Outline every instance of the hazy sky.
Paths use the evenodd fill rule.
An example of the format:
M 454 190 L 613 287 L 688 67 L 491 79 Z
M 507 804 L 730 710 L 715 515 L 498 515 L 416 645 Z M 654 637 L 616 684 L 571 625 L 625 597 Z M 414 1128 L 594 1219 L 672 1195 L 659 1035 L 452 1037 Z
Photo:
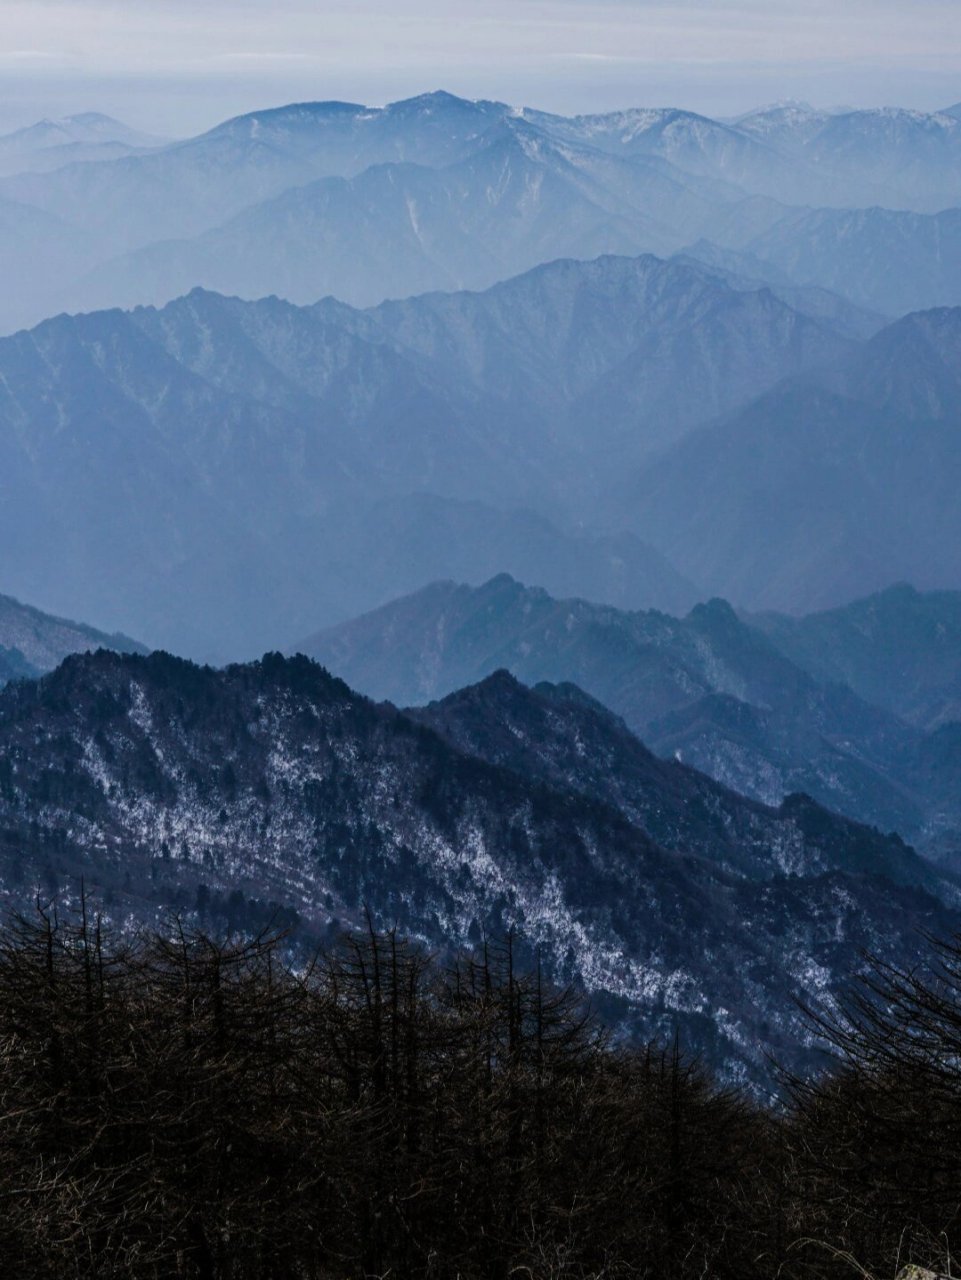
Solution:
M 672 104 L 725 115 L 783 97 L 805 98 L 819 105 L 896 103 L 930 109 L 961 100 L 961 0 L 611 0 L 99 0 L 0 0 L 0 125 L 12 126 L 43 115 L 88 109 L 104 109 L 145 127 L 180 133 L 192 132 L 236 112 L 293 100 L 338 98 L 378 103 L 436 88 L 566 111 Z

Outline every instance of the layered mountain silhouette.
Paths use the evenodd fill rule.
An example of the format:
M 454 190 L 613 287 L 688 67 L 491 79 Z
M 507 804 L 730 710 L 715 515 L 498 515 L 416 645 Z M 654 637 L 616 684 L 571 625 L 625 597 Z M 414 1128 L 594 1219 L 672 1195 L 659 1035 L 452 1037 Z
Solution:
M 639 109 L 568 119 L 531 111 L 524 114 L 553 134 L 629 156 L 656 155 L 687 171 L 733 182 L 745 191 L 799 204 L 820 204 L 839 207 L 883 205 L 931 213 L 961 202 L 958 168 L 961 134 L 952 112 L 925 113 L 897 108 L 821 112 L 795 102 L 760 109 L 733 121 L 717 121 L 679 109 Z
M 961 582 L 961 511 L 955 498 L 956 478 L 961 472 L 961 360 L 961 310 L 954 308 L 914 314 L 886 328 L 832 371 L 787 381 L 726 420 L 688 438 L 644 469 L 638 481 L 629 485 L 625 503 L 636 532 L 649 537 L 687 574 L 717 593 L 748 606 L 803 611 L 834 606 L 897 581 L 909 581 L 921 589 L 950 588 Z
M 185 918 L 256 930 L 279 921 L 307 948 L 365 913 L 442 953 L 516 930 L 524 957 L 590 993 L 620 1035 L 682 1037 L 732 1081 L 768 1082 L 768 1054 L 803 1071 L 815 1060 L 796 1000 L 827 1010 L 870 953 L 910 968 L 932 937 L 961 932 L 961 120 L 958 112 L 833 111 L 783 103 L 728 122 L 666 107 L 571 117 L 435 93 L 373 109 L 355 103 L 300 103 L 231 119 L 201 136 L 170 144 L 94 114 L 44 122 L 0 139 L 0 547 L 0 844 L 0 900 L 17 909 L 46 896 L 67 909 L 83 888 L 121 929 Z M 251 657 L 306 635 L 286 656 Z
M 881 208 L 796 210 L 749 199 L 712 204 L 686 179 L 651 171 L 590 155 L 573 156 L 512 126 L 477 155 L 444 170 L 408 165 L 375 166 L 353 179 L 332 178 L 287 191 L 190 240 L 158 242 L 98 267 L 61 298 L 69 309 L 165 302 L 197 285 L 253 299 L 271 292 L 302 304 L 328 294 L 360 307 L 427 290 L 483 288 L 538 264 L 562 257 L 592 258 L 604 254 L 673 253 L 705 243 L 747 256 L 764 282 L 784 279 L 796 288 L 823 288 L 845 298 L 852 305 L 890 316 L 961 301 L 961 239 L 958 209 L 926 214 Z
M 581 984 L 629 1035 L 642 1037 L 679 1027 L 730 1079 L 764 1079 L 766 1049 L 799 1066 L 805 1060 L 796 995 L 821 1008 L 861 964 L 860 947 L 903 960 L 920 952 L 920 929 L 945 932 L 960 924 L 956 888 L 903 844 L 795 797 L 776 810 L 743 800 L 683 766 L 655 761 L 620 723 L 573 688 L 526 689 L 502 673 L 415 718 L 369 702 L 305 659 L 268 658 L 217 672 L 160 654 L 145 657 L 102 653 L 70 658 L 47 678 L 0 691 L 0 872 L 6 901 L 23 904 L 39 887 L 64 903 L 84 889 L 112 919 L 152 921 L 230 897 L 235 915 L 282 913 L 310 934 L 359 919 L 364 908 L 436 948 L 460 947 L 514 928 L 552 976 Z
M 120 121 L 98 112 L 85 112 L 65 117 L 43 120 L 0 136 L 0 175 L 52 171 L 70 164 L 118 159 L 141 153 L 165 145 L 168 140 L 134 129 Z
M 840 206 L 875 205 L 932 213 L 961 204 L 961 182 L 957 159 L 961 145 L 958 119 L 950 111 L 930 113 L 897 108 L 831 111 L 818 111 L 802 103 L 788 103 L 754 111 L 736 121 L 738 130 L 817 171 L 829 193 L 821 202 Z
M 88 625 L 53 616 L 8 596 L 0 595 L 0 685 L 14 679 L 32 678 L 54 669 L 70 654 L 106 649 L 115 651 L 146 654 L 147 650 L 137 642 L 119 633 L 109 635 Z
M 767 269 L 776 268 L 797 285 L 817 285 L 839 294 L 861 307 L 892 316 L 915 310 L 957 305 L 961 299 L 961 209 L 953 208 L 928 214 L 873 207 L 853 210 L 834 209 L 802 210 L 778 220 L 766 231 L 749 239 L 742 247 Z
M 693 259 L 643 257 L 553 262 L 480 293 L 430 294 L 361 311 L 329 299 L 303 309 L 275 298 L 249 303 L 198 290 L 164 308 L 57 318 L 0 342 L 0 528 L 11 566 L 7 589 L 181 652 L 206 657 L 240 656 L 356 614 L 441 576 L 478 584 L 499 571 L 621 607 L 682 611 L 712 593 L 749 608 L 810 612 L 904 580 L 929 590 L 961 583 L 957 424 L 961 409 L 958 309 L 913 314 L 860 340 L 877 322 L 820 292 L 771 288 Z
M 197 285 L 250 298 L 274 292 L 301 304 L 329 294 L 357 306 L 434 289 L 483 288 L 543 262 L 563 257 L 589 259 L 604 253 L 668 252 L 708 232 L 717 206 L 698 192 L 695 179 L 665 174 L 659 165 L 629 165 L 609 157 L 560 146 L 523 123 L 511 119 L 490 130 L 478 151 L 450 166 L 435 168 L 407 163 L 376 164 L 353 178 L 328 178 L 287 191 L 190 240 L 161 242 L 101 267 L 84 282 L 76 298 L 84 305 L 163 303 Z
M 355 306 L 434 289 L 482 288 L 556 257 L 648 252 L 672 253 L 697 243 L 750 257 L 760 278 L 836 290 L 855 304 L 892 317 L 914 309 L 961 304 L 957 218 L 961 124 L 952 114 L 865 110 L 831 115 L 796 107 L 761 111 L 732 124 L 675 109 L 645 109 L 571 118 L 435 93 L 378 108 L 335 102 L 296 104 L 234 118 L 196 138 L 161 146 L 99 116 L 44 123 L 0 142 L 0 200 L 31 209 L 38 230 L 21 238 L 18 255 L 24 269 L 5 296 L 0 325 L 13 330 L 60 310 L 165 302 L 197 285 L 251 298 L 274 293 L 303 304 L 329 292 Z M 49 226 L 61 224 L 71 247 L 55 271 L 46 271 Z
M 690 607 L 697 590 L 614 514 L 608 494 L 650 454 L 719 413 L 729 412 L 786 377 L 859 349 L 822 314 L 806 315 L 763 288 L 737 287 L 702 264 L 646 258 L 554 263 L 480 295 L 429 296 L 360 313 L 330 301 L 302 309 L 273 298 L 250 304 L 197 290 L 165 308 L 59 318 L 0 342 L 0 533 L 9 552 L 8 590 L 57 602 L 58 611 L 97 618 L 155 644 L 201 656 L 240 655 L 348 616 L 444 575 L 480 582 L 504 568 L 565 593 L 592 594 L 626 606 Z
M 775 805 L 795 790 L 810 793 L 823 803 L 887 829 L 896 829 L 940 854 L 958 847 L 959 806 L 949 793 L 961 780 L 951 726 L 938 738 L 909 710 L 918 700 L 919 668 L 930 673 L 932 695 L 942 699 L 939 723 L 948 726 L 961 689 L 949 627 L 957 606 L 952 595 L 921 597 L 897 590 L 833 613 L 797 620 L 779 615 L 745 620 L 721 599 L 697 606 L 683 619 L 652 611 L 631 613 L 578 600 L 559 600 L 502 575 L 477 589 L 440 582 L 356 620 L 311 637 L 297 646 L 367 693 L 401 703 L 426 703 L 504 667 L 529 684 L 572 682 L 618 714 L 659 756 L 687 762 L 737 791 Z M 926 663 L 920 649 L 906 671 L 901 657 L 920 630 L 942 663 Z M 879 682 L 888 682 L 887 698 L 876 697 Z
M 779 614 L 758 614 L 750 622 L 764 631 L 786 655 L 822 679 L 845 683 L 865 699 L 891 711 L 918 728 L 931 729 L 961 720 L 961 592 L 920 592 L 908 584 L 899 584 L 879 593 L 838 608 L 797 618 Z

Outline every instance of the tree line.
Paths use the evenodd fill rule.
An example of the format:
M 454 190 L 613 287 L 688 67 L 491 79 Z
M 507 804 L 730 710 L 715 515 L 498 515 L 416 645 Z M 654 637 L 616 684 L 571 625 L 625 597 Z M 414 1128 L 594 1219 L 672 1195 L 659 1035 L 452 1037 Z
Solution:
M 825 1280 L 892 1276 L 907 1262 L 948 1267 L 961 1209 L 961 939 L 935 946 L 929 970 L 920 975 L 877 964 L 843 1009 L 811 1026 L 834 1050 L 834 1065 L 815 1080 L 783 1076 L 783 1097 L 766 1107 L 719 1083 L 675 1046 L 627 1047 L 613 1043 L 572 991 L 553 989 L 536 969 L 521 969 L 511 937 L 460 959 L 442 960 L 373 927 L 295 965 L 282 933 L 223 939 L 177 925 L 164 933 L 109 934 L 85 911 L 67 922 L 46 911 L 12 920 L 0 935 L 0 1274 L 28 1280 L 82 1276 L 106 1280 L 384 1280 L 578 1280 L 637 1277 L 679 1280 Z

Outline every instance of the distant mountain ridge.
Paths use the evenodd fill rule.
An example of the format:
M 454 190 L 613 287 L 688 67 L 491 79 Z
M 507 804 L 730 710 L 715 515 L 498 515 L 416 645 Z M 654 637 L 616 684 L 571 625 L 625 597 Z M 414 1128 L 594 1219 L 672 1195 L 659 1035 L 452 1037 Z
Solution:
M 961 584 L 961 511 L 954 497 L 961 470 L 961 308 L 911 314 L 883 330 L 833 368 L 788 380 L 744 409 L 692 436 L 642 467 L 637 480 L 625 483 L 622 504 L 628 526 L 651 539 L 683 572 L 709 589 L 750 608 L 806 612 L 830 608 L 898 581 L 910 581 L 923 590 L 952 589 Z
M 961 214 L 954 208 L 923 213 L 882 207 L 879 199 L 866 209 L 788 207 L 783 175 L 763 199 L 712 183 L 709 173 L 673 168 L 674 152 L 599 152 L 594 132 L 564 142 L 538 116 L 539 125 L 507 117 L 491 127 L 468 156 L 441 168 L 396 162 L 377 164 L 350 178 L 329 177 L 292 188 L 247 208 L 191 239 L 163 239 L 94 270 L 66 300 L 71 308 L 165 302 L 197 285 L 250 298 L 273 292 L 302 304 L 328 293 L 360 307 L 428 290 L 484 288 L 553 258 L 653 252 L 663 256 L 705 242 L 750 255 L 766 275 L 784 277 L 797 287 L 826 287 L 857 305 L 892 317 L 913 310 L 961 303 Z M 796 161 L 784 167 L 796 179 Z
M 931 730 L 961 720 L 961 592 L 940 591 L 921 593 L 908 584 L 899 584 L 879 593 L 839 608 L 798 618 L 764 613 L 751 617 L 751 623 L 766 632 L 784 653 L 823 679 L 843 681 L 864 698 L 891 711 L 920 728 Z
M 953 208 L 926 214 L 873 207 L 854 210 L 820 209 L 789 214 L 758 235 L 752 236 L 745 246 L 758 261 L 783 272 L 797 285 L 817 285 L 844 296 L 856 305 L 891 316 L 943 306 L 957 306 L 961 300 L 961 209 Z
M 10 590 L 27 598 L 38 592 L 64 613 L 95 617 L 162 647 L 211 659 L 239 656 L 362 612 L 440 576 L 478 583 L 503 570 L 551 589 L 618 605 L 683 611 L 701 597 L 718 595 L 754 610 L 811 611 L 905 579 L 927 590 L 961 584 L 961 532 L 955 490 L 961 464 L 954 424 L 961 412 L 960 308 L 917 313 L 886 327 L 816 291 L 771 288 L 689 258 L 644 257 L 552 262 L 481 293 L 431 294 L 358 312 L 331 299 L 301 309 L 274 297 L 250 303 L 198 290 L 164 308 L 61 317 L 0 342 L 0 536 L 9 550 Z
M 682 619 L 655 612 L 629 613 L 579 600 L 558 600 L 503 575 L 476 589 L 440 582 L 364 617 L 309 638 L 296 646 L 369 694 L 404 703 L 424 703 L 479 680 L 502 666 L 529 684 L 573 682 L 626 720 L 628 727 L 662 757 L 683 760 L 739 792 L 776 805 L 790 792 L 806 791 L 833 808 L 938 847 L 961 847 L 961 807 L 949 798 L 951 777 L 961 782 L 947 739 L 942 750 L 926 733 L 899 718 L 890 643 L 883 638 L 872 660 L 859 623 L 875 609 L 871 602 L 837 612 L 835 625 L 851 638 L 833 646 L 819 639 L 832 617 L 740 619 L 723 600 L 699 605 Z M 838 679 L 846 651 L 862 672 L 878 667 L 892 683 L 891 696 L 881 707 L 864 700 Z M 877 602 L 887 616 L 896 612 L 896 600 Z M 908 614 L 900 625 L 910 635 L 918 630 Z M 913 683 L 909 676 L 900 686 L 910 700 Z M 927 775 L 938 761 L 942 772 L 935 782 Z M 861 679 L 856 687 L 873 692 L 871 679 Z M 961 693 L 956 671 L 952 703 Z M 949 657 L 950 639 L 941 649 Z
M 302 309 L 274 298 L 248 303 L 197 290 L 165 308 L 59 318 L 0 342 L 0 535 L 10 549 L 11 589 L 25 597 L 39 590 L 65 612 L 97 617 L 166 648 L 206 657 L 239 656 L 322 623 L 345 618 L 445 573 L 480 582 L 502 568 L 539 579 L 560 593 L 598 592 L 617 604 L 689 608 L 698 590 L 648 544 L 610 521 L 610 490 L 654 451 L 714 415 L 742 405 L 785 377 L 859 349 L 822 311 L 812 318 L 761 288 L 738 287 L 700 263 L 646 258 L 553 263 L 483 294 L 432 295 L 359 313 L 330 300 Z
M 897 108 L 821 112 L 796 104 L 759 110 L 728 123 L 674 108 L 639 109 L 566 119 L 540 112 L 525 112 L 525 116 L 553 134 L 623 154 L 656 154 L 685 171 L 726 178 L 746 191 L 793 203 L 848 207 L 894 202 L 888 206 L 933 212 L 961 201 L 956 165 L 961 143 L 961 131 L 950 113 L 925 113 Z
M 68 655 L 102 648 L 119 652 L 147 654 L 146 648 L 128 637 L 118 633 L 109 635 L 92 627 L 52 616 L 8 596 L 0 595 L 0 685 L 12 679 L 36 677 L 57 667 Z
M 47 271 L 45 235 L 26 235 L 20 247 L 23 276 L 0 302 L 0 325 L 11 331 L 59 311 L 165 302 L 197 285 L 251 298 L 274 292 L 301 304 L 329 292 L 357 306 L 433 289 L 480 288 L 560 256 L 678 252 L 698 243 L 751 256 L 773 280 L 788 274 L 793 287 L 835 288 L 857 305 L 892 316 L 917 308 L 961 304 L 961 250 L 953 213 L 961 203 L 961 124 L 949 113 L 874 111 L 819 113 L 796 107 L 758 113 L 723 123 L 679 109 L 646 109 L 567 118 L 536 110 L 431 93 L 380 108 L 337 102 L 300 103 L 236 117 L 195 138 L 156 147 L 109 121 L 86 131 L 114 139 L 89 145 L 121 151 L 97 164 L 85 142 L 30 151 L 32 157 L 57 155 L 57 170 L 0 176 L 0 199 L 62 224 L 73 248 L 54 271 Z M 37 125 L 39 141 L 52 132 L 84 133 L 78 120 Z M 6 144 L 16 168 L 27 139 L 0 139 L 0 175 Z M 70 146 L 87 148 L 68 164 Z
M 250 298 L 273 292 L 302 305 L 328 294 L 358 307 L 436 289 L 484 288 L 556 257 L 592 258 L 604 253 L 664 252 L 706 232 L 714 206 L 696 194 L 696 182 L 665 179 L 656 168 L 597 174 L 596 169 L 619 169 L 617 161 L 592 154 L 572 154 L 513 119 L 493 127 L 478 151 L 443 168 L 396 162 L 373 165 L 352 178 L 332 177 L 293 187 L 190 240 L 162 241 L 98 269 L 80 287 L 76 300 L 83 306 L 166 302 L 196 285 Z
M 169 140 L 137 130 L 109 116 L 96 112 L 86 112 L 56 119 L 45 119 L 0 136 L 0 176 L 28 172 L 48 172 L 68 164 L 115 159 L 167 145 Z

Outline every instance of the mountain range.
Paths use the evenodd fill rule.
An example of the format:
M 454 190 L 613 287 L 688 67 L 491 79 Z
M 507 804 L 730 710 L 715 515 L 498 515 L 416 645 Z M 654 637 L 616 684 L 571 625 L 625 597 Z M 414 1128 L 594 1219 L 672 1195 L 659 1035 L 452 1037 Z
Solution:
M 47 172 L 72 164 L 116 159 L 141 153 L 167 144 L 167 139 L 134 129 L 120 121 L 98 112 L 85 112 L 66 117 L 43 120 L 0 136 L 0 177 L 29 172 Z
M 862 964 L 861 947 L 902 960 L 920 953 L 922 929 L 942 932 L 961 926 L 959 888 L 900 841 L 831 814 L 801 795 L 773 809 L 742 799 L 684 765 L 656 760 L 616 717 L 570 686 L 528 689 L 503 672 L 413 716 L 366 700 L 307 659 L 268 655 L 261 662 L 214 671 L 163 655 L 102 653 L 70 657 L 51 675 L 0 690 L 0 874 L 6 902 L 23 905 L 38 887 L 66 904 L 76 899 L 81 876 L 89 897 L 115 921 L 157 923 L 172 909 L 188 917 L 224 911 L 240 922 L 284 914 L 307 937 L 359 919 L 366 903 L 377 919 L 441 949 L 466 946 L 516 927 L 528 955 L 536 948 L 549 975 L 585 988 L 625 1034 L 641 1038 L 678 1029 L 731 1079 L 761 1084 L 767 1077 L 766 1050 L 797 1066 L 811 1059 L 795 997 L 822 1008 Z
M 16 595 L 54 601 L 58 612 L 96 617 L 156 645 L 199 656 L 241 656 L 313 627 L 348 617 L 441 575 L 479 582 L 504 569 L 564 592 L 597 596 L 628 607 L 689 608 L 700 591 L 615 515 L 610 496 L 652 453 L 718 414 L 728 413 L 786 378 L 860 350 L 844 305 L 832 316 L 822 295 L 790 301 L 699 263 L 645 258 L 551 264 L 482 294 L 432 295 L 360 313 L 330 300 L 305 309 L 271 298 L 254 304 L 199 291 L 164 308 L 57 318 L 0 342 L 0 534 L 10 566 L 4 585 Z
M 894 829 L 937 856 L 954 862 L 961 847 L 961 778 L 956 741 L 961 674 L 956 658 L 960 593 L 921 594 L 902 586 L 839 610 L 798 619 L 782 615 L 740 616 L 721 599 L 697 606 L 682 619 L 655 611 L 627 612 L 574 599 L 560 600 L 501 575 L 478 589 L 441 582 L 352 621 L 309 638 L 295 646 L 373 696 L 409 705 L 430 702 L 505 667 L 528 684 L 572 682 L 612 710 L 661 757 L 686 762 L 739 792 L 776 806 L 791 792 L 806 791 L 823 804 L 886 829 Z
M 444 954 L 516 931 L 525 960 L 589 993 L 619 1038 L 681 1037 L 731 1081 L 767 1088 L 771 1056 L 800 1071 L 819 1061 L 797 1001 L 827 1011 L 870 954 L 910 969 L 931 938 L 961 934 L 961 113 L 827 110 L 786 102 L 725 121 L 666 107 L 570 117 L 438 92 L 376 108 L 336 102 L 294 104 L 230 119 L 200 136 L 170 143 L 95 113 L 44 121 L 0 138 L 0 564 L 0 712 L 0 901 L 18 909 L 46 896 L 69 910 L 81 886 L 122 931 L 181 918 L 219 932 L 291 928 L 289 947 L 308 949 L 366 915 Z
M 887 326 L 821 291 L 771 288 L 685 256 L 668 260 L 646 257 L 553 262 L 481 293 L 431 294 L 360 311 L 330 299 L 306 308 L 272 298 L 250 303 L 198 290 L 164 308 L 57 318 L 0 342 L 0 539 L 7 550 L 6 590 L 191 656 L 239 658 L 358 614 L 443 576 L 478 584 L 502 570 L 559 594 L 678 612 L 714 593 L 750 609 L 811 612 L 905 580 L 927 590 L 961 584 L 957 501 L 960 308 L 918 313 Z
M 302 304 L 328 293 L 357 306 L 436 289 L 482 288 L 555 258 L 648 252 L 672 254 L 696 245 L 749 256 L 762 279 L 830 289 L 890 318 L 914 309 L 961 304 L 961 266 L 956 209 L 961 205 L 961 123 L 952 114 L 894 110 L 821 113 L 798 106 L 761 111 L 727 123 L 676 109 L 644 109 L 572 118 L 433 92 L 381 108 L 334 102 L 296 104 L 234 118 L 197 137 L 164 145 L 99 116 L 44 122 L 0 141 L 0 203 L 32 212 L 18 246 L 21 269 L 1 303 L 0 328 L 21 328 L 57 311 L 166 302 L 198 285 L 251 298 L 273 293 Z M 46 267 L 50 229 L 57 225 L 67 249 L 56 271 Z

